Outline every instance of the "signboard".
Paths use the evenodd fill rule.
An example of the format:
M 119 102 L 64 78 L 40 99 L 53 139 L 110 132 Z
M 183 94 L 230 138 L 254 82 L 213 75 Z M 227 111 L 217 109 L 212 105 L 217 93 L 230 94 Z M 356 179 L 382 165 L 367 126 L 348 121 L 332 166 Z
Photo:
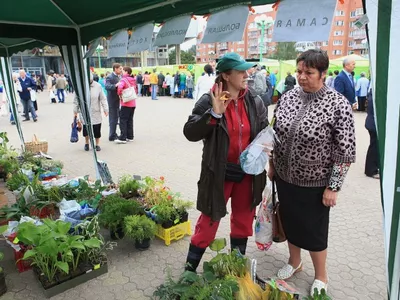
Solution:
M 248 6 L 235 6 L 215 13 L 210 16 L 207 22 L 207 26 L 201 43 L 231 42 L 243 40 L 243 34 L 246 27 L 247 20 L 249 12 Z
M 92 42 L 89 46 L 89 48 L 86 53 L 84 57 L 82 58 L 85 59 L 86 59 L 92 56 L 96 50 L 100 43 L 102 38 L 100 38 L 102 37 L 98 38 Z
M 313 41 L 327 41 L 329 38 L 332 22 L 337 1 L 331 0 L 305 0 L 301 1 L 295 0 L 280 1 L 275 22 L 272 42 L 288 42 L 309 41 L 311 36 Z
M 108 44 L 108 58 L 117 57 L 126 57 L 127 53 L 128 37 L 128 32 L 125 30 L 119 32 L 112 36 Z
M 128 53 L 136 53 L 147 50 L 149 49 L 152 42 L 152 38 L 154 27 L 154 23 L 150 23 L 145 25 L 138 27 L 134 29 L 129 40 L 128 47 Z
M 157 46 L 174 45 L 183 43 L 190 23 L 191 18 L 190 14 L 186 16 L 183 16 L 172 19 L 166 22 L 162 27 L 157 36 L 153 46 Z

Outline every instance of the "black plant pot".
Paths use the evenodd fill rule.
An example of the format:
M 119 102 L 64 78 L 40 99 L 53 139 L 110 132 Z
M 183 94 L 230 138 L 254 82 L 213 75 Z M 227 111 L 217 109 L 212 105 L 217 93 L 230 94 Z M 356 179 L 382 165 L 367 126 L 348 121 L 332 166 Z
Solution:
M 166 229 L 170 228 L 174 226 L 174 221 L 170 220 L 168 221 L 167 221 L 161 224 L 164 229 Z
M 184 213 L 180 214 L 180 223 L 183 223 L 188 221 L 188 212 L 185 211 Z
M 7 292 L 7 288 L 5 279 L 5 275 L 3 271 L 1 271 L 0 274 L 0 296 L 1 296 Z
M 141 251 L 147 250 L 150 246 L 150 239 L 146 239 L 140 242 L 138 241 L 135 241 L 135 248 Z
M 122 226 L 118 226 L 115 230 L 110 229 L 110 236 L 112 240 L 118 240 L 123 238 L 124 237 L 124 233 L 123 228 Z

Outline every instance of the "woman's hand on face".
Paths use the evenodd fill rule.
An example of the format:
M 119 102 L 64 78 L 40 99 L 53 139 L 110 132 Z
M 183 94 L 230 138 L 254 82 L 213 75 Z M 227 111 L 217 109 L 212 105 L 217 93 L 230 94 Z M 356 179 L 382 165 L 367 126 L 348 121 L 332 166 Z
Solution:
M 327 188 L 326 188 L 323 195 L 323 199 L 322 201 L 324 206 L 329 207 L 334 207 L 336 206 L 337 198 L 337 193 L 339 192 L 335 192 Z
M 231 99 L 230 93 L 226 91 L 223 91 L 223 84 L 222 82 L 218 84 L 215 84 L 213 89 L 210 92 L 212 100 L 213 111 L 217 114 L 223 114 L 225 111 L 231 100 L 230 97 Z M 221 100 L 221 98 L 226 98 L 229 100 Z

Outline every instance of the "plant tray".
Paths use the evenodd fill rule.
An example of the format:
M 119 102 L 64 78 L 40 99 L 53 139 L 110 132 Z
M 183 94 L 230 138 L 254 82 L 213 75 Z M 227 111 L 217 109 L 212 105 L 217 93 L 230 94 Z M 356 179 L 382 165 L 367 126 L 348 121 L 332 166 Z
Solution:
M 73 278 L 69 280 L 54 286 L 48 289 L 43 289 L 44 294 L 46 298 L 50 298 L 54 296 L 64 292 L 81 284 L 107 273 L 108 271 L 108 264 L 105 264 L 99 268 L 95 270 L 94 269 L 90 270 L 83 274 Z
M 191 225 L 190 221 L 186 221 L 188 222 L 181 223 L 170 228 L 166 229 L 161 226 L 161 224 L 157 224 L 157 229 L 156 236 L 165 241 L 165 243 L 167 246 L 171 244 L 171 241 L 175 240 L 179 240 L 183 238 L 186 235 L 191 235 Z

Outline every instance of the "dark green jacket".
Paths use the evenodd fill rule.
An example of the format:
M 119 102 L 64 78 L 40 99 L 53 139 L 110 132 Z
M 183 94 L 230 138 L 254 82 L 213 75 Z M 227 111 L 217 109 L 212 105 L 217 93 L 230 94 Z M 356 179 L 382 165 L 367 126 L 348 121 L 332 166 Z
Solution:
M 225 169 L 227 159 L 229 144 L 229 138 L 227 129 L 225 116 L 218 120 L 216 125 L 210 125 L 209 123 L 212 118 L 211 111 L 212 106 L 211 101 L 211 96 L 205 93 L 197 102 L 189 118 L 184 127 L 184 135 L 190 141 L 196 142 L 202 140 L 204 143 L 200 178 L 198 182 L 198 186 L 197 209 L 206 215 L 210 216 L 212 220 L 217 221 L 224 217 L 227 213 L 224 195 Z M 251 141 L 255 138 L 258 133 L 268 125 L 267 113 L 264 104 L 258 97 L 255 100 L 248 91 L 245 96 L 245 102 L 247 113 L 251 127 Z M 266 171 L 261 174 L 253 177 L 253 196 L 252 205 L 249 210 L 254 208 L 262 201 L 262 195 L 266 182 Z

